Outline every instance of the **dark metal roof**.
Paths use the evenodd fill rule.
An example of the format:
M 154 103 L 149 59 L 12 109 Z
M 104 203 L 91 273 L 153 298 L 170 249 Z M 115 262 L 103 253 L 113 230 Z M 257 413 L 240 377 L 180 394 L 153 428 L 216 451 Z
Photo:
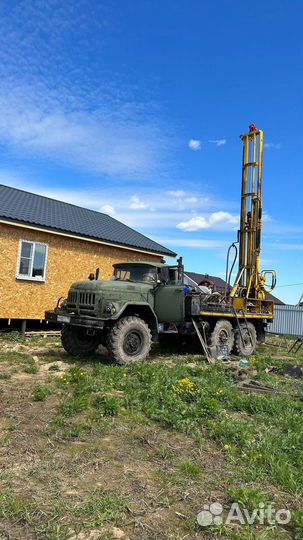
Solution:
M 30 225 L 60 232 L 67 232 L 79 236 L 129 247 L 168 256 L 175 256 L 175 253 L 108 215 L 74 205 L 17 189 L 0 184 L 0 218 L 11 221 Z
M 185 272 L 188 277 L 189 277 L 199 285 L 202 281 L 208 280 L 212 281 L 216 289 L 216 291 L 220 292 L 224 292 L 225 286 L 225 282 L 224 280 L 220 278 L 215 276 L 211 276 L 207 274 L 203 274 L 191 272 Z
M 198 285 L 202 282 L 206 280 L 209 280 L 213 282 L 216 291 L 222 293 L 225 291 L 225 287 L 226 281 L 221 278 L 214 276 L 213 276 L 206 274 L 202 274 L 190 272 L 185 272 L 187 276 L 197 283 Z M 266 299 L 274 302 L 274 304 L 279 305 L 286 305 L 282 301 L 270 293 L 266 293 Z
M 115 267 L 123 265 L 144 266 L 150 266 L 158 268 L 161 268 L 167 266 L 165 263 L 149 261 L 129 261 L 127 262 L 116 263 L 112 266 Z
M 270 293 L 266 293 L 266 299 L 274 302 L 274 304 L 279 305 L 285 305 L 285 303 L 276 297 L 272 294 Z

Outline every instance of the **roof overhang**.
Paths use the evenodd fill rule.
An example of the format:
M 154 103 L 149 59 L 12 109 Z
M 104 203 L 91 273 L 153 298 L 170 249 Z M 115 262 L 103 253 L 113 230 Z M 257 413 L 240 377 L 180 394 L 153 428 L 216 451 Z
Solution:
M 49 228 L 35 225 L 2 218 L 0 218 L 0 223 L 36 231 L 38 231 L 64 237 L 71 238 L 83 241 L 88 242 L 105 245 L 112 247 L 117 247 L 121 249 L 152 255 L 160 257 L 166 256 L 171 257 L 176 257 L 177 254 L 171 252 L 171 255 L 167 252 L 157 252 L 145 250 L 141 249 L 141 248 L 124 244 L 113 243 L 94 238 L 83 236 Z

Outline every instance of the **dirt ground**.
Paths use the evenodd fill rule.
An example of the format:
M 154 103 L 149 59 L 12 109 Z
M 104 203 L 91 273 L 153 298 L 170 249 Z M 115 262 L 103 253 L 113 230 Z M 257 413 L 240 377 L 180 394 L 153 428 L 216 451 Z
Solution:
M 270 528 L 244 529 L 236 524 L 228 528 L 216 527 L 212 530 L 205 530 L 197 524 L 196 517 L 204 505 L 218 500 L 224 507 L 229 501 L 228 489 L 232 485 L 242 486 L 243 476 L 237 476 L 236 461 L 221 443 L 208 435 L 201 420 L 198 434 L 186 433 L 143 412 L 130 393 L 132 401 L 124 401 L 118 412 L 105 412 L 92 422 L 91 409 L 85 405 L 86 394 L 82 393 L 75 412 L 66 412 L 70 402 L 60 381 L 68 381 L 69 374 L 83 366 L 85 373 L 93 373 L 98 363 L 96 380 L 102 378 L 120 377 L 119 367 L 112 366 L 106 356 L 76 362 L 63 351 L 57 337 L 16 338 L 2 337 L 0 343 L 1 438 L 0 461 L 0 512 L 1 518 L 0 539 L 14 540 L 35 538 L 52 539 L 150 538 L 270 538 Z M 198 356 L 158 355 L 156 350 L 151 361 L 154 365 L 160 362 L 169 371 L 175 367 L 180 370 L 184 364 L 194 372 L 196 366 L 205 366 L 205 360 Z M 296 496 L 274 484 L 271 479 L 263 478 L 254 482 L 248 481 L 246 485 L 263 490 L 281 504 L 291 506 Z M 107 393 L 118 405 L 125 397 L 125 391 L 112 384 Z M 273 533 L 278 538 L 294 538 L 294 531 L 284 528 Z M 271 353 L 272 357 L 284 351 L 283 344 L 276 348 L 272 342 Z M 288 360 L 294 358 L 285 353 Z

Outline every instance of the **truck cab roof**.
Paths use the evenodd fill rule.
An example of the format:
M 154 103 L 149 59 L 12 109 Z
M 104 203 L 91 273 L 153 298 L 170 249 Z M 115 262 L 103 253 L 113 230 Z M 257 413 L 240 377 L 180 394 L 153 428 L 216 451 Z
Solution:
M 137 266 L 150 266 L 158 268 L 161 268 L 169 265 L 163 264 L 165 263 L 146 261 L 133 261 L 129 262 L 125 262 L 117 263 L 113 264 L 114 269 L 116 267 L 127 265 L 130 266 L 130 265 Z M 172 265 L 170 266 L 174 266 L 176 265 Z

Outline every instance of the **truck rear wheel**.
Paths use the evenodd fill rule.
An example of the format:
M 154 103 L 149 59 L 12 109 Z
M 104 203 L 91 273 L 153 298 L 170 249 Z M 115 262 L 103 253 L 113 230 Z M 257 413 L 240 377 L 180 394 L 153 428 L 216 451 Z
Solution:
M 83 356 L 91 354 L 97 349 L 100 341 L 96 334 L 91 336 L 87 334 L 87 329 L 85 328 L 66 325 L 68 326 L 63 326 L 61 333 L 61 342 L 66 352 L 74 356 Z
M 147 324 L 141 319 L 135 316 L 128 316 L 119 320 L 112 328 L 108 337 L 108 349 L 112 357 L 117 363 L 121 365 L 144 360 L 149 354 L 151 346 L 151 333 Z
M 251 355 L 255 352 L 257 340 L 257 335 L 255 326 L 251 322 L 247 322 L 247 325 L 243 323 L 240 323 L 241 330 L 243 339 L 243 342 L 238 328 L 235 331 L 235 339 L 234 348 L 233 352 L 237 355 Z
M 216 355 L 230 354 L 232 350 L 234 342 L 234 337 L 233 328 L 230 322 L 226 319 L 222 319 L 217 321 L 211 334 L 210 339 L 210 348 L 214 351 Z

